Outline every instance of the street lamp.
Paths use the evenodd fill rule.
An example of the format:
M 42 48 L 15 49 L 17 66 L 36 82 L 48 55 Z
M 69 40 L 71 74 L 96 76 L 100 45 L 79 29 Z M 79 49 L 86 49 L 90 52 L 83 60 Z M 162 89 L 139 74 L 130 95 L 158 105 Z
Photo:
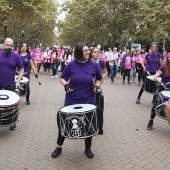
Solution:
M 4 39 L 6 39 L 6 35 L 7 25 L 7 21 L 6 19 L 3 23 L 4 29 Z
M 22 39 L 22 43 L 23 45 L 24 35 L 24 31 L 22 29 L 21 33 Z
M 140 28 L 139 26 L 136 26 L 137 39 L 138 40 Z
M 165 49 L 166 39 L 167 37 L 168 39 L 168 33 L 165 33 L 164 38 L 163 47 L 163 51 Z
M 108 34 L 109 40 L 108 45 L 111 46 L 111 40 L 112 34 L 110 33 Z

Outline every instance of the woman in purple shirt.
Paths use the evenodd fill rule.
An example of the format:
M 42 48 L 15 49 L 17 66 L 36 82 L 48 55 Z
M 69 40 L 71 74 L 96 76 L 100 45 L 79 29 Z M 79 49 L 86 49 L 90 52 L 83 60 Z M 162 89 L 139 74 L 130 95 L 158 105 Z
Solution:
M 147 76 L 151 75 L 155 75 L 156 71 L 160 68 L 158 67 L 163 64 L 161 57 L 161 56 L 158 52 L 158 48 L 156 43 L 152 43 L 151 46 L 151 53 L 146 54 L 145 58 L 143 60 L 142 65 L 144 72 L 144 82 L 141 88 L 136 101 L 136 104 L 140 104 L 140 99 L 142 95 L 144 90 L 144 86 L 146 79 Z M 153 102 L 154 104 L 154 99 L 155 97 L 154 95 Z
M 30 81 L 30 65 L 33 70 L 36 78 L 38 78 L 38 75 L 37 75 L 35 66 L 33 62 L 32 57 L 29 53 L 29 46 L 24 43 L 24 44 L 21 45 L 19 50 L 19 54 L 21 58 L 24 68 L 24 77 L 28 78 Z M 30 99 L 29 101 L 30 94 L 30 90 L 29 81 L 28 84 L 26 99 L 26 104 L 29 105 L 30 105 Z
M 66 92 L 65 101 L 65 105 L 79 104 L 80 103 L 96 104 L 96 95 L 95 93 L 97 89 L 97 87 L 101 85 L 102 81 L 101 82 L 102 78 L 101 72 L 96 62 L 90 60 L 89 57 L 90 50 L 88 45 L 83 43 L 80 43 L 76 46 L 75 51 L 75 56 L 74 54 L 75 60 L 67 64 L 60 77 L 60 81 L 61 83 L 64 87 Z M 57 120 L 59 132 L 58 134 L 57 147 L 51 155 L 52 158 L 59 156 L 62 150 L 62 146 L 64 142 L 65 137 L 61 136 L 60 122 L 59 118 L 59 114 L 57 114 Z M 85 139 L 85 152 L 88 158 L 92 158 L 95 156 L 94 155 L 91 150 L 92 137 L 89 137 Z M 93 84 L 93 80 L 92 73 L 94 73 L 94 71 L 96 75 L 96 79 L 95 86 Z M 70 89 L 78 89 L 75 91 L 70 91 Z
M 170 89 L 170 84 L 166 84 L 168 85 L 165 84 L 170 82 L 170 53 L 168 53 L 167 56 L 167 60 L 166 64 L 165 64 L 159 68 L 159 69 L 154 76 L 155 81 L 158 83 L 159 83 L 159 92 L 163 91 L 165 86 L 166 86 L 166 88 Z M 151 111 L 151 114 L 150 119 L 148 123 L 147 128 L 149 131 L 152 128 L 153 124 L 153 119 L 154 119 L 156 115 L 155 108 L 159 103 L 157 104 L 156 102 Z M 168 122 L 170 122 L 170 117 L 167 118 Z M 159 76 L 160 77 L 161 75 L 162 79 L 160 80 Z

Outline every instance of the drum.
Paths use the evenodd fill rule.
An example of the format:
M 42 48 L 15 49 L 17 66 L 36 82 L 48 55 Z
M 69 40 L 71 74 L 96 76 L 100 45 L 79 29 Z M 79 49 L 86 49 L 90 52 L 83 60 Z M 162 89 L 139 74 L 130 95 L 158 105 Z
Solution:
M 14 92 L 7 90 L 0 90 L 0 125 L 5 126 L 9 126 L 17 123 L 18 119 L 19 109 L 20 98 L 19 95 Z
M 101 88 L 100 86 L 96 93 L 96 105 L 100 107 L 100 110 L 101 108 L 103 112 L 104 108 L 104 98 L 103 93 Z
M 157 85 L 154 79 L 154 75 L 150 75 L 152 76 L 147 76 L 146 81 L 145 79 L 144 90 L 149 93 L 156 94 L 156 90 L 158 89 Z
M 163 91 L 161 92 L 160 92 L 159 96 L 159 100 L 160 104 L 158 106 L 157 105 L 155 109 L 157 116 L 159 116 L 161 118 L 166 120 L 165 112 L 165 108 L 167 104 L 168 99 L 169 101 L 170 95 L 170 91 Z
M 28 78 L 27 78 L 23 76 L 20 82 L 20 86 L 19 93 L 20 96 L 25 96 L 27 94 L 28 84 L 29 81 Z M 15 82 L 17 82 L 18 77 L 16 74 L 15 78 Z
M 62 136 L 63 136 L 70 139 L 84 139 L 95 135 L 98 134 L 98 120 L 97 115 L 96 106 L 91 104 L 74 104 L 76 105 L 72 105 L 66 106 L 60 109 L 59 112 L 60 123 L 61 131 Z

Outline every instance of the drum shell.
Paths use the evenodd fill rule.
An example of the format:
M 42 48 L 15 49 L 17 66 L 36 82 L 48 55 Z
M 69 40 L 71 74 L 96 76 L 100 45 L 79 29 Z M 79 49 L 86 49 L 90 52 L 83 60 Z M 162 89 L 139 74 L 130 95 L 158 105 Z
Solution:
M 159 93 L 159 104 L 155 107 L 156 115 L 161 118 L 167 120 L 165 114 L 165 108 L 169 99 L 170 95 L 169 97 L 169 94 L 166 94 L 170 92 L 168 91 L 163 91 Z
M 20 83 L 19 95 L 22 96 L 23 96 L 27 95 L 28 87 L 28 83 Z
M 149 93 L 155 94 L 157 89 L 157 86 L 154 80 L 148 79 L 148 77 L 147 77 L 144 84 L 144 90 Z
M 13 106 L 9 108 L 4 108 L 0 107 L 0 125 L 4 126 L 8 126 L 14 124 L 16 124 L 18 120 L 19 111 L 19 107 L 18 104 L 15 106 Z
M 61 110 L 59 111 L 60 123 L 61 132 L 62 136 L 63 136 L 70 139 L 84 139 L 95 135 L 98 134 L 98 118 L 96 108 L 95 110 L 91 110 L 86 112 L 78 113 L 70 113 L 62 112 Z M 78 125 L 77 130 L 74 130 L 73 127 L 74 126 L 73 121 L 77 121 L 78 122 L 77 125 Z
M 19 110 L 20 99 L 18 95 L 14 92 L 6 90 L 0 90 L 1 97 L 0 102 L 0 126 L 9 126 L 17 123 L 18 120 Z M 4 98 L 1 96 L 5 96 L 6 98 L 2 99 Z

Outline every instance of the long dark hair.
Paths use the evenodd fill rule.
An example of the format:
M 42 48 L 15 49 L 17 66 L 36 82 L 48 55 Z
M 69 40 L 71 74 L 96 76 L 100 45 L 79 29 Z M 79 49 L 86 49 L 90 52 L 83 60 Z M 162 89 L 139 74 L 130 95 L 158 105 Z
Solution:
M 66 59 L 67 61 L 70 54 L 71 56 L 71 50 L 68 49 L 66 52 Z
M 23 45 L 24 44 L 26 43 L 24 43 L 20 45 L 19 49 L 18 54 L 21 54 L 22 53 L 21 49 Z M 28 53 L 30 53 L 29 49 L 29 45 L 26 44 L 27 50 L 26 48 L 26 53 L 30 54 Z
M 74 56 L 77 60 L 84 61 L 85 61 L 85 60 L 83 56 L 83 48 L 84 46 L 88 46 L 88 47 L 90 46 L 85 43 L 80 43 L 78 44 L 77 45 L 74 52 Z

